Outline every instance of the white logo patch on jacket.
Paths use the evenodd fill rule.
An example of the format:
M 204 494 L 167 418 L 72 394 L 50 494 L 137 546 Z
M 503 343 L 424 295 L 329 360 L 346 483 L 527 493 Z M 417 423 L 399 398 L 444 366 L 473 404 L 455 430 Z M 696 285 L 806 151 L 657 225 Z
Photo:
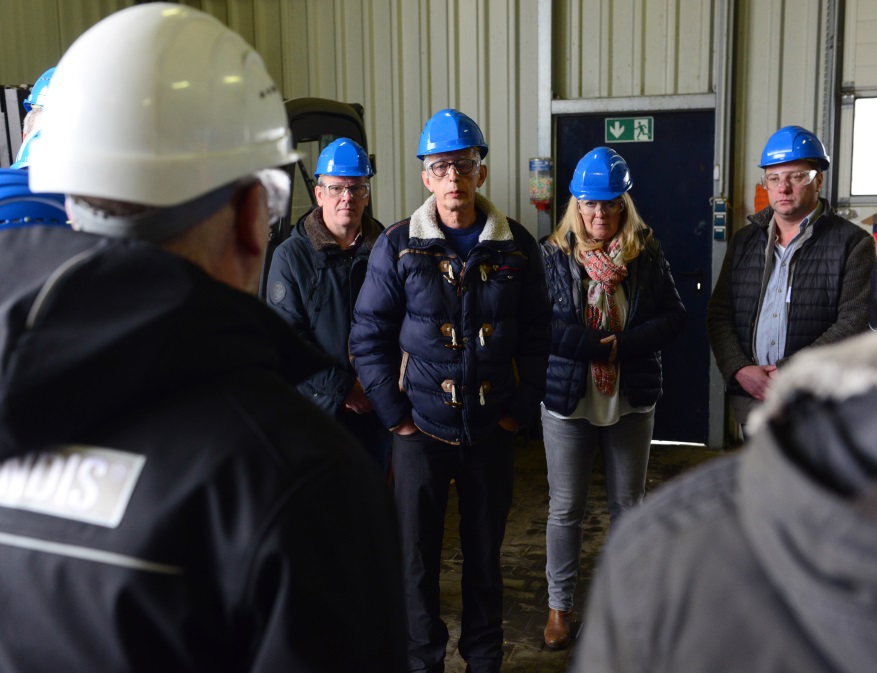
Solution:
M 55 450 L 28 454 L 8 459 L 0 464 L 0 506 L 36 512 L 113 528 L 119 525 L 145 462 L 144 456 L 111 449 L 81 445 L 68 445 Z

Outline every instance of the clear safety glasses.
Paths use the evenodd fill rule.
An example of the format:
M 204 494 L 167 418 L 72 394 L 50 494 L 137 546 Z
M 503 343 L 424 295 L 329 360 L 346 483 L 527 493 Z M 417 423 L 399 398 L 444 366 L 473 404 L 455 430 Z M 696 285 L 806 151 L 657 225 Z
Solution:
M 600 210 L 606 214 L 615 214 L 621 212 L 625 206 L 623 202 L 620 198 L 609 201 L 594 201 L 588 200 L 586 201 L 578 200 L 579 205 L 583 211 L 590 214 Z
M 332 198 L 340 198 L 346 192 L 350 193 L 351 198 L 364 198 L 369 195 L 370 189 L 368 184 L 362 183 L 358 184 L 317 184 L 322 189 Z
M 792 187 L 801 187 L 810 184 L 814 179 L 818 171 L 815 169 L 804 171 L 765 174 L 762 178 L 762 184 L 766 189 L 773 190 L 778 189 L 780 185 L 788 182 Z

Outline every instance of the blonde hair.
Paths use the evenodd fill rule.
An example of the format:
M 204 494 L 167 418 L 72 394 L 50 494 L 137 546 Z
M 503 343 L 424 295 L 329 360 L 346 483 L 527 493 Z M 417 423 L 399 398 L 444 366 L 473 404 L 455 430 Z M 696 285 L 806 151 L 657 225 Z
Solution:
M 563 216 L 558 226 L 547 240 L 559 248 L 567 255 L 573 254 L 578 261 L 583 252 L 601 247 L 592 243 L 588 243 L 589 237 L 585 229 L 584 222 L 578 208 L 578 200 L 574 197 L 570 197 Z M 642 252 L 644 245 L 652 236 L 652 232 L 642 219 L 628 193 L 622 193 L 621 198 L 624 206 L 619 215 L 619 230 L 615 237 L 620 239 L 623 263 L 626 263 L 634 259 Z M 570 248 L 567 238 L 569 231 L 574 234 L 574 250 Z

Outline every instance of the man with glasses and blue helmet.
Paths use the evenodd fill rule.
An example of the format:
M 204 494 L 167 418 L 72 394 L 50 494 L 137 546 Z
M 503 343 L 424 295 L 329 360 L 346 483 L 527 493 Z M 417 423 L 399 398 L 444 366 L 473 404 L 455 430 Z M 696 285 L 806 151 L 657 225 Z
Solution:
M 39 137 L 40 116 L 50 97 L 50 83 L 56 67 L 52 67 L 41 75 L 22 104 L 26 112 L 23 123 L 22 136 L 23 141 L 15 160 L 11 167 L 15 169 L 26 168 L 29 164 L 29 158 L 31 143 Z
M 318 413 L 294 390 L 297 382 L 325 364 L 255 295 L 271 220 L 286 214 L 290 179 L 280 167 L 294 160 L 283 101 L 259 56 L 241 37 L 207 14 L 177 4 L 149 2 L 117 12 L 86 31 L 65 53 L 52 80 L 52 104 L 43 112 L 41 141 L 33 147 L 29 177 L 34 192 L 64 193 L 77 231 L 50 227 L 16 229 L 30 237 L 0 238 L 4 282 L 0 286 L 0 594 L 0 660 L 4 671 L 294 671 L 379 673 L 404 670 L 404 622 L 398 536 L 387 489 L 349 433 Z M 84 99 L 101 115 L 65 115 Z
M 432 195 L 410 217 L 386 229 L 371 253 L 366 279 L 355 308 L 349 346 L 368 398 L 386 427 L 393 431 L 394 494 L 401 526 L 408 623 L 408 671 L 443 671 L 449 632 L 440 617 L 439 580 L 443 532 L 450 482 L 458 492 L 461 544 L 464 557 L 462 586 L 463 614 L 458 650 L 472 673 L 496 673 L 503 662 L 501 547 L 512 496 L 514 439 L 516 431 L 532 420 L 544 395 L 551 313 L 539 247 L 533 237 L 477 191 L 488 175 L 482 161 L 489 150 L 478 125 L 464 113 L 447 108 L 430 117 L 421 133 L 418 156 L 423 162 L 422 181 Z
M 363 281 L 370 251 L 383 227 L 365 211 L 369 201 L 372 166 L 365 150 L 349 138 L 339 138 L 330 143 L 320 154 L 315 168 L 317 206 L 301 218 L 289 237 L 275 250 L 268 277 L 268 302 L 301 338 L 329 357 L 333 365 L 303 380 L 298 387 L 299 391 L 342 423 L 357 437 L 385 474 L 388 470 L 391 439 L 390 434 L 374 413 L 351 364 L 348 353 L 348 340 L 354 305 Z
M 23 104 L 28 113 L 25 118 L 24 141 L 15 161 L 10 168 L 0 168 L 0 230 L 13 229 L 38 225 L 67 227 L 67 217 L 64 204 L 64 196 L 60 194 L 33 194 L 29 187 L 29 177 L 26 170 L 29 165 L 31 148 L 35 145 L 31 142 L 40 136 L 37 122 L 44 106 L 48 99 L 48 84 L 55 69 L 51 68 L 39 78 L 28 97 Z
M 875 261 L 875 242 L 866 231 L 836 214 L 826 199 L 818 197 L 830 160 L 822 143 L 815 134 L 799 126 L 783 126 L 768 139 L 760 161 L 770 206 L 748 218 L 751 223 L 737 232 L 731 240 L 708 308 L 707 333 L 719 368 L 725 380 L 736 420 L 745 426 L 750 411 L 762 401 L 778 370 L 792 355 L 805 348 L 839 341 L 868 329 L 869 277 Z

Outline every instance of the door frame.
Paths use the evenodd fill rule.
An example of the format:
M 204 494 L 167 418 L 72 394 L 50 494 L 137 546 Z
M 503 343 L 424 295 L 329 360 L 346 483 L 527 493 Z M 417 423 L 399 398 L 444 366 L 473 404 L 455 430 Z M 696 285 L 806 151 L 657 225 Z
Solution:
M 732 106 L 735 0 L 712 0 L 715 13 L 714 36 L 716 92 L 657 96 L 623 97 L 564 100 L 553 98 L 552 75 L 553 71 L 552 0 L 538 0 L 537 37 L 538 78 L 537 91 L 537 150 L 540 156 L 556 156 L 554 141 L 555 116 L 563 114 L 625 114 L 649 111 L 713 110 L 715 119 L 714 141 L 712 270 L 711 289 L 715 286 L 724 258 L 730 231 L 726 226 L 724 205 L 731 201 L 732 173 L 732 133 L 733 115 Z M 719 450 L 725 448 L 727 432 L 725 389 L 724 381 L 715 363 L 715 358 L 711 356 L 709 374 L 708 447 Z M 540 212 L 537 219 L 538 238 L 550 233 L 554 220 L 553 212 Z

